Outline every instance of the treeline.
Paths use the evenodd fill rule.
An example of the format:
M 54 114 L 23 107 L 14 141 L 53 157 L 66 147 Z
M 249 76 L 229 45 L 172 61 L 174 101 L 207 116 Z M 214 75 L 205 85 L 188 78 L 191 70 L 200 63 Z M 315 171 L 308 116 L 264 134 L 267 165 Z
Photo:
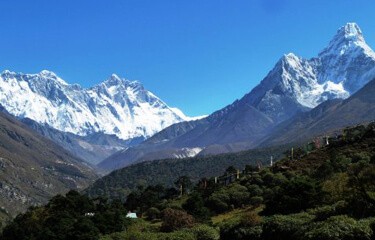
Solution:
M 161 184 L 167 187 L 173 187 L 175 180 L 181 176 L 188 176 L 194 183 L 203 177 L 220 176 L 229 166 L 233 166 L 239 169 L 244 169 L 246 165 L 256 165 L 260 163 L 264 165 L 269 165 L 271 156 L 275 159 L 279 159 L 290 146 L 283 146 L 264 149 L 257 149 L 236 153 L 232 153 L 209 156 L 180 159 L 167 159 L 141 163 L 130 166 L 114 171 L 108 175 L 98 180 L 85 191 L 90 197 L 104 196 L 112 199 L 120 199 L 124 200 L 128 194 L 139 186 L 147 186 L 153 184 Z

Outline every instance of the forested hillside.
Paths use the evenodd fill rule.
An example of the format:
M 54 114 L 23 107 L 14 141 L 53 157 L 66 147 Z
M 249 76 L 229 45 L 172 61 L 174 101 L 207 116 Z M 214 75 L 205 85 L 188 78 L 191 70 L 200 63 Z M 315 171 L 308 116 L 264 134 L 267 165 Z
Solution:
M 316 143 L 312 148 L 295 148 L 287 153 L 286 157 L 271 167 L 261 167 L 247 166 L 243 172 L 231 166 L 218 178 L 201 178 L 195 186 L 187 176 L 180 176 L 175 182 L 176 188 L 170 188 L 159 185 L 155 185 L 144 188 L 140 187 L 129 194 L 127 199 L 122 203 L 118 201 L 109 202 L 102 198 L 90 199 L 75 192 L 53 198 L 46 206 L 29 209 L 27 213 L 20 215 L 4 229 L 2 239 L 46 239 L 45 236 L 55 239 L 86 239 L 100 239 L 104 240 L 119 239 L 213 239 L 256 239 L 260 240 L 289 239 L 300 240 L 304 239 L 333 240 L 345 239 L 350 240 L 371 240 L 375 238 L 375 123 L 365 126 L 358 126 L 344 130 L 342 135 L 329 139 L 329 144 L 325 146 Z M 135 212 L 143 219 L 129 219 L 124 216 L 128 210 Z M 84 213 L 92 213 L 91 217 Z
M 169 187 L 174 186 L 174 181 L 181 176 L 188 176 L 193 182 L 197 182 L 200 178 L 205 177 L 220 176 L 229 166 L 233 166 L 239 169 L 244 169 L 246 165 L 254 165 L 261 164 L 266 166 L 270 164 L 271 156 L 274 160 L 280 158 L 288 146 L 277 147 L 253 150 L 236 153 L 225 154 L 203 157 L 199 157 L 180 159 L 166 159 L 140 163 L 117 170 L 106 176 L 98 180 L 85 191 L 91 196 L 104 196 L 112 198 L 116 198 L 125 199 L 126 195 L 139 186 L 145 186 L 159 184 Z

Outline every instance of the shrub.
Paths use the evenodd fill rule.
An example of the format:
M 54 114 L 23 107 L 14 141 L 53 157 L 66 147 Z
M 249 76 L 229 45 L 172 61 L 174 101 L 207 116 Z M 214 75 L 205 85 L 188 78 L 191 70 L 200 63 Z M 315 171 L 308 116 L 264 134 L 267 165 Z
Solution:
M 247 188 L 251 196 L 261 196 L 263 193 L 262 189 L 256 184 L 250 184 L 252 185 L 248 185 Z
M 209 198 L 209 202 L 208 206 L 209 206 L 211 210 L 215 211 L 217 213 L 221 213 L 226 211 L 229 209 L 229 205 L 228 204 L 230 200 L 229 196 L 223 191 L 220 191 L 213 193 L 211 197 Z
M 154 207 L 149 208 L 146 212 L 147 218 L 150 220 L 152 220 L 160 218 L 160 214 L 161 214 L 160 210 Z
M 181 229 L 184 228 L 190 228 L 193 226 L 194 222 L 194 218 L 190 215 L 188 214 L 184 211 L 168 208 L 164 210 L 163 210 L 162 214 L 163 216 L 162 220 L 163 220 L 161 228 L 163 229 L 161 230 L 168 232 Z
M 371 240 L 372 231 L 368 223 L 363 222 L 359 222 L 345 215 L 340 216 L 335 216 L 331 217 L 325 221 L 316 223 L 311 225 L 304 234 L 304 239 L 325 240 L 339 240 L 343 239 L 348 240 Z
M 355 153 L 352 157 L 352 162 L 354 163 L 358 162 L 363 161 L 367 163 L 369 163 L 371 161 L 371 157 L 367 155 L 369 154 L 362 152 L 359 153 Z
M 205 225 L 201 224 L 203 225 L 198 225 L 193 228 L 192 231 L 194 234 L 196 238 L 196 240 L 218 240 L 220 236 L 218 231 L 214 228 L 207 225 Z
M 344 201 L 340 201 L 332 205 L 324 206 L 312 209 L 310 209 L 309 208 L 308 213 L 316 216 L 315 220 L 320 221 L 326 220 L 328 218 L 332 216 L 344 214 L 345 213 L 347 208 L 348 208 L 348 203 Z
M 225 221 L 221 224 L 220 225 L 220 239 L 223 240 L 246 240 L 250 239 L 255 240 L 260 240 L 262 235 L 262 229 L 261 225 L 255 226 L 244 225 L 241 220 L 231 219 L 226 221 Z
M 234 207 L 239 207 L 243 204 L 247 203 L 249 199 L 250 195 L 246 187 L 236 183 L 231 185 L 226 189 L 227 194 L 229 194 L 230 198 L 230 203 L 234 205 Z
M 243 226 L 247 226 L 252 227 L 258 225 L 260 225 L 262 221 L 262 219 L 256 212 L 252 211 L 253 212 L 248 212 L 243 215 L 241 219 L 241 223 Z
M 291 240 L 295 240 L 299 239 L 299 232 L 306 228 L 307 224 L 308 224 L 313 220 L 314 216 L 306 213 L 298 213 L 300 214 L 286 215 L 275 215 L 267 219 L 263 225 L 263 233 L 262 237 L 266 240 L 282 240 L 286 239 Z
M 255 196 L 255 197 L 250 198 L 250 204 L 256 207 L 261 206 L 259 205 L 263 203 L 263 197 L 259 196 Z

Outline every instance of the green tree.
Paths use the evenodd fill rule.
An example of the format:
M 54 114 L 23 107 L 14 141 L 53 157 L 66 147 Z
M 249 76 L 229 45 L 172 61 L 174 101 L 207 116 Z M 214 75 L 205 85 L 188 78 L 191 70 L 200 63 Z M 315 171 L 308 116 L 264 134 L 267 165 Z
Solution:
M 194 193 L 190 195 L 186 202 L 182 205 L 183 208 L 196 219 L 200 221 L 206 221 L 210 220 L 210 213 L 209 209 L 205 207 L 205 203 L 203 198 L 202 197 L 199 193 L 194 192 Z

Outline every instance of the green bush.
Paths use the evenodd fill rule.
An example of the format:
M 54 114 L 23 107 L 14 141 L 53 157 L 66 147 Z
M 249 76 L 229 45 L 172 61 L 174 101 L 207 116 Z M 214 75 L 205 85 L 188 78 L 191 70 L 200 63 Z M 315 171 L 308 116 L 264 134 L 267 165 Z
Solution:
M 214 192 L 211 196 L 208 201 L 209 202 L 208 206 L 209 206 L 211 210 L 215 211 L 217 213 L 221 213 L 226 211 L 229 209 L 229 205 L 228 204 L 230 200 L 230 197 L 223 191 L 217 191 L 219 192 Z
M 312 209 L 310 209 L 309 208 L 308 213 L 316 216 L 315 220 L 320 221 L 326 220 L 328 218 L 332 216 L 339 215 L 341 215 L 345 213 L 347 206 L 348 208 L 348 203 L 344 201 L 340 201 L 332 205 L 324 206 Z
M 259 225 L 255 226 L 251 226 L 247 224 L 243 224 L 242 220 L 236 219 L 230 219 L 225 221 L 219 225 L 220 229 L 220 239 L 223 240 L 246 240 L 250 239 L 255 240 L 261 240 L 262 232 L 262 226 Z
M 220 229 L 220 239 L 225 240 L 234 240 L 232 239 L 241 240 L 245 240 L 250 239 L 254 240 L 261 239 L 262 233 L 262 218 L 255 212 L 250 212 L 244 214 L 240 219 L 236 218 L 227 220 L 219 225 Z
M 335 216 L 329 218 L 325 221 L 319 222 L 311 225 L 304 234 L 304 239 L 323 240 L 339 240 L 343 239 L 348 240 L 370 240 L 373 233 L 369 223 L 364 221 L 357 221 L 345 215 Z
M 220 236 L 218 231 L 214 228 L 207 225 L 205 225 L 201 224 L 203 225 L 198 225 L 193 228 L 192 231 L 194 234 L 196 238 L 196 240 L 218 240 Z
M 204 200 L 200 194 L 198 193 L 193 193 L 182 206 L 184 210 L 185 210 L 190 214 L 197 220 L 201 222 L 206 222 L 210 220 L 210 213 L 209 209 L 204 206 Z
M 355 153 L 352 157 L 352 162 L 354 163 L 358 162 L 363 161 L 367 163 L 369 163 L 371 161 L 371 157 L 367 154 L 369 153 L 363 152 L 359 152 L 361 153 Z
M 371 240 L 372 231 L 368 223 L 362 221 L 358 221 L 358 222 L 354 219 L 344 215 L 340 216 L 334 216 L 329 218 L 325 221 L 316 223 L 311 225 L 304 234 L 304 239 L 325 240 L 339 240 L 343 239 L 348 240 Z
M 246 186 L 250 194 L 250 196 L 261 196 L 263 193 L 262 189 L 256 184 L 251 184 Z
M 246 187 L 236 183 L 235 183 L 226 188 L 226 192 L 230 197 L 230 204 L 234 205 L 236 207 L 241 207 L 241 205 L 245 204 L 249 201 L 250 195 Z
M 286 240 L 284 239 L 292 240 L 296 240 L 301 238 L 299 232 L 303 232 L 306 227 L 315 217 L 306 213 L 298 213 L 300 214 L 286 215 L 275 215 L 266 219 L 263 225 L 263 233 L 262 237 L 266 240 Z
M 150 207 L 152 208 L 149 208 L 146 212 L 147 219 L 152 220 L 160 218 L 161 213 L 159 209 L 154 207 Z

